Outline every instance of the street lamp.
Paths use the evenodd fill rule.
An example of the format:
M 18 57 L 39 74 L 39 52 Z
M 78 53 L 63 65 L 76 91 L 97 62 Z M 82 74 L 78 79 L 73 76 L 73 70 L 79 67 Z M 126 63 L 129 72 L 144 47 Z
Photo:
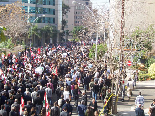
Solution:
M 71 3 L 75 5 L 77 3 L 80 5 L 82 5 L 86 7 L 89 11 L 89 13 L 90 11 L 93 16 L 96 24 L 99 22 L 97 21 L 93 12 L 89 7 L 76 1 L 74 1 Z M 97 62 L 97 51 L 98 37 L 98 27 L 97 29 L 96 40 L 96 44 L 95 57 L 95 62 Z
M 31 25 L 31 34 L 30 47 L 31 47 L 32 34 L 32 27 L 36 20 L 41 17 L 45 17 L 45 15 L 41 15 L 41 16 L 36 17 L 33 21 Z

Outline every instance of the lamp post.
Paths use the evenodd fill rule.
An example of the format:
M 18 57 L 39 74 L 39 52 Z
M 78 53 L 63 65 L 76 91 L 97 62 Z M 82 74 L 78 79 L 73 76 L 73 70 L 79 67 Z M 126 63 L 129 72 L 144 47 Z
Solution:
M 30 47 L 31 47 L 32 34 L 32 27 L 36 20 L 41 17 L 45 17 L 45 15 L 43 15 L 36 17 L 33 21 L 31 27 L 31 34 Z
M 93 12 L 89 7 L 76 1 L 74 1 L 71 3 L 75 5 L 77 3 L 80 5 L 82 5 L 86 7 L 89 11 L 90 13 L 91 11 L 91 15 L 92 14 L 96 24 L 99 22 L 97 21 Z M 97 51 L 98 37 L 98 29 L 97 27 L 96 40 L 96 44 L 95 57 L 95 62 L 97 62 Z

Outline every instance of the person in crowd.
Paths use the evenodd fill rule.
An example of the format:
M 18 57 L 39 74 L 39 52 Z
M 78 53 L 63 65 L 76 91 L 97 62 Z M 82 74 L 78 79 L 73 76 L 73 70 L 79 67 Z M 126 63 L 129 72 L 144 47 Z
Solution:
M 94 113 L 97 109 L 97 101 L 93 98 L 89 105 L 93 111 Z
M 3 105 L 1 105 L 0 115 L 3 116 L 7 116 L 7 111 L 5 111 L 5 106 Z
M 52 107 L 51 108 L 51 116 L 60 116 L 60 108 L 59 110 L 57 102 L 58 101 L 54 102 L 54 106 Z
M 71 100 L 71 95 L 68 89 L 66 87 L 64 93 L 63 91 L 64 100 L 68 99 Z
M 73 94 L 75 102 L 75 106 L 77 107 L 78 105 L 78 101 L 79 97 L 78 92 L 79 90 L 78 85 L 75 85 L 75 89 L 73 90 Z
M 150 105 L 149 110 L 149 116 L 155 116 L 155 99 L 153 99 L 153 103 Z
M 68 108 L 64 107 L 62 113 L 61 111 L 60 116 L 69 116 L 69 112 L 68 114 L 67 109 Z
M 85 116 L 85 114 L 87 107 L 86 108 L 85 103 L 82 99 L 80 106 L 79 104 L 77 108 L 78 116 Z
M 69 99 L 66 99 L 66 102 L 62 107 L 63 110 L 66 106 L 67 110 L 68 114 L 69 112 L 69 116 L 73 115 L 72 114 L 72 111 L 73 109 L 71 105 L 70 104 Z
M 91 90 L 91 96 L 89 97 L 93 97 L 94 96 L 93 89 L 94 83 L 94 79 L 91 79 L 91 82 L 89 84 L 90 89 L 88 90 Z
M 128 100 L 130 100 L 130 98 L 132 95 L 132 91 L 134 87 L 134 84 L 133 79 L 132 81 L 130 77 L 127 83 L 127 92 Z
M 141 107 L 141 104 L 139 104 L 137 108 L 135 110 L 136 116 L 145 116 L 144 111 Z
M 97 81 L 95 81 L 95 83 L 93 87 L 93 91 L 94 95 L 93 98 L 94 96 L 95 100 L 97 100 L 97 96 L 99 92 L 99 86 Z
M 137 106 L 138 108 L 140 103 L 142 108 L 143 106 L 144 108 L 144 98 L 141 94 L 141 92 L 138 93 L 140 94 L 136 97 L 135 104 L 136 108 Z
M 85 91 L 83 91 L 82 94 L 82 98 L 81 99 L 85 102 L 85 106 L 87 106 L 87 95 Z
M 93 110 L 89 105 L 85 113 L 85 116 L 94 116 L 94 114 Z
M 49 102 L 51 106 L 52 104 L 52 88 L 51 90 L 50 85 L 47 86 L 49 87 L 45 89 L 45 91 L 47 95 L 48 104 Z
M 99 112 L 97 111 L 95 111 L 94 114 L 94 116 L 99 116 Z

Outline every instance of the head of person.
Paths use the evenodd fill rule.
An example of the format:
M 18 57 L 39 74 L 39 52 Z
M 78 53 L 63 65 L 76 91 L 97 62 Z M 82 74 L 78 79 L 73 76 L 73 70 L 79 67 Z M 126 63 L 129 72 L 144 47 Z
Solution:
M 153 99 L 153 104 L 155 104 L 155 99 Z
M 66 99 L 66 103 L 69 104 L 69 99 Z
M 66 111 L 67 111 L 67 107 L 64 107 L 63 110 Z
M 5 106 L 3 105 L 1 105 L 1 109 L 5 109 Z
M 81 102 L 82 105 L 85 105 L 85 101 L 83 99 Z
M 141 92 L 139 92 L 139 95 L 141 95 Z
M 95 111 L 94 114 L 94 116 L 99 116 L 99 112 L 97 111 Z

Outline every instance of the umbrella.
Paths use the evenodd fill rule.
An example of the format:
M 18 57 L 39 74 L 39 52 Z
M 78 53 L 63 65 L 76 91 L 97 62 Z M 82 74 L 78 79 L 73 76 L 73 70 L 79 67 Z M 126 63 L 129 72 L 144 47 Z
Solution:
M 35 69 L 35 73 L 42 74 L 43 70 L 44 72 L 44 67 L 38 67 Z

